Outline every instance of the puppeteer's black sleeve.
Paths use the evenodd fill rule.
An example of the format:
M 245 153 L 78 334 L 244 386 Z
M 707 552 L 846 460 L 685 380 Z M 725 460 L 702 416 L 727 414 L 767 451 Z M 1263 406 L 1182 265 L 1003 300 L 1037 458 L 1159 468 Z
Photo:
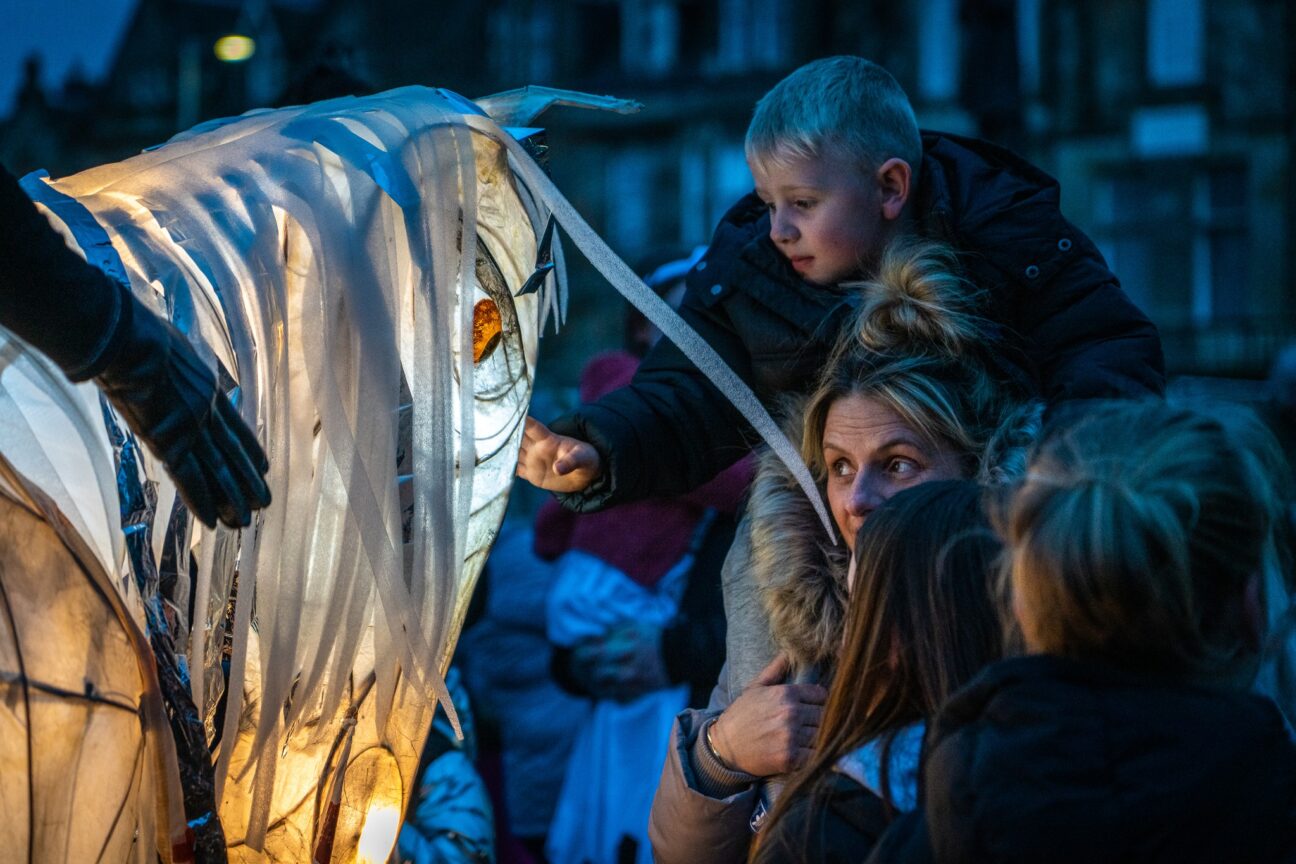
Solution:
M 196 518 L 210 526 L 218 520 L 233 528 L 250 524 L 252 511 L 269 505 L 271 495 L 263 478 L 269 466 L 259 441 L 219 387 L 215 374 L 203 364 L 184 335 L 149 311 L 131 295 L 129 286 L 112 279 L 73 252 L 22 190 L 13 175 L 0 168 L 0 324 L 53 360 L 73 382 L 94 378 L 102 393 L 136 434 L 164 464 L 185 504 Z
M 37 209 L 10 172 L 0 166 L 0 324 L 51 358 L 74 381 L 88 380 L 98 374 L 114 356 L 125 327 L 118 326 L 131 310 L 127 290 L 73 252 Z
M 586 513 L 627 501 L 684 494 L 702 485 L 751 450 L 753 434 L 744 418 L 679 348 L 663 337 L 649 353 L 630 384 L 550 424 L 554 432 L 587 441 L 598 450 L 604 466 L 603 476 L 583 492 L 557 496 L 565 507 Z M 745 382 L 751 383 L 751 362 L 747 351 L 720 304 L 709 307 L 702 299 L 700 286 L 690 281 L 679 314 Z

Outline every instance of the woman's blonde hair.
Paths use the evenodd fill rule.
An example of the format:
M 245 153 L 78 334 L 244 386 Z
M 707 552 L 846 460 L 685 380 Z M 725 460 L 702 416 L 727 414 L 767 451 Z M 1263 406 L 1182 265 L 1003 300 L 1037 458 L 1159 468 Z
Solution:
M 1254 454 L 1215 417 L 1158 403 L 1125 403 L 1099 407 L 1046 437 L 1031 460 L 1026 479 L 1009 504 L 1006 528 L 1012 598 L 1028 646 L 1033 650 L 1092 660 L 1153 675 L 1207 683 L 1249 683 L 1257 665 L 1259 631 L 1246 606 L 1249 584 L 1259 573 L 1271 535 L 1272 491 Z
M 823 434 L 829 408 L 839 399 L 855 395 L 879 401 L 932 443 L 942 444 L 958 454 L 966 476 L 990 483 L 1019 477 L 1025 466 L 1025 452 L 1040 430 L 1041 404 L 1027 399 L 1023 389 L 1007 382 L 990 361 L 991 327 L 979 313 L 985 296 L 958 275 L 957 257 L 950 247 L 934 242 L 903 239 L 888 245 L 875 278 L 848 286 L 860 293 L 860 302 L 852 321 L 847 324 L 807 404 L 802 441 L 803 459 L 821 479 L 828 473 L 823 460 Z

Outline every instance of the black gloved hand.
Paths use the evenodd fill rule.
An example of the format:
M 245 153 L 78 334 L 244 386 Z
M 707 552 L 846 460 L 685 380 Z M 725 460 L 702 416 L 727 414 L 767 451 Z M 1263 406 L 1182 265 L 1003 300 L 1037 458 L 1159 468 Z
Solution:
M 271 497 L 262 477 L 269 467 L 262 449 L 183 336 L 136 301 L 126 285 L 113 279 L 75 254 L 39 212 L 11 174 L 0 165 L 0 313 L 0 323 L 52 359 L 74 381 L 94 379 L 131 428 L 164 463 L 189 510 L 202 522 L 212 527 L 218 518 L 232 528 L 250 524 L 251 510 L 268 505 Z
M 212 527 L 218 519 L 232 528 L 250 525 L 252 510 L 267 506 L 272 498 L 263 478 L 269 463 L 256 438 L 221 391 L 212 372 L 204 366 L 182 333 L 150 312 L 123 289 L 123 310 L 114 341 L 120 346 L 106 367 L 95 378 L 98 386 L 134 432 L 165 465 L 189 511 L 204 524 Z

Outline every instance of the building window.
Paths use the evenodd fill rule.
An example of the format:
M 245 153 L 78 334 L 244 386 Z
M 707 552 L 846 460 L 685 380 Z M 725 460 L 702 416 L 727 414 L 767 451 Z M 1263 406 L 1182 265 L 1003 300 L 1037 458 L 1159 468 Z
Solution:
M 1149 0 L 1147 22 L 1147 71 L 1149 82 L 1155 87 L 1179 87 L 1200 84 L 1204 78 L 1204 5 L 1202 0 Z
M 1041 18 L 1042 0 L 1017 0 L 1017 30 L 1019 85 L 1021 93 L 1031 95 L 1038 94 L 1042 85 Z
M 790 63 L 790 0 L 719 0 L 719 22 L 717 64 L 719 71 L 733 72 L 784 67 Z
M 678 6 L 671 0 L 630 0 L 623 5 L 624 25 L 622 33 L 622 50 L 623 68 L 628 72 L 656 76 L 661 76 L 673 71 L 679 59 L 680 16 Z
M 549 81 L 554 77 L 555 35 L 554 10 L 549 4 L 532 4 L 525 6 L 505 6 L 491 12 L 487 20 L 488 35 L 487 50 L 491 70 L 497 81 L 527 84 Z
M 609 243 L 624 255 L 636 255 L 644 246 L 650 223 L 651 169 L 650 153 L 639 149 L 626 149 L 609 158 L 605 172 L 606 225 Z
M 611 246 L 623 256 L 633 260 L 651 250 L 667 245 L 673 247 L 679 244 L 679 212 L 681 193 L 679 154 L 670 147 L 658 145 L 626 148 L 614 152 L 608 160 L 604 173 L 606 235 Z
M 706 147 L 701 141 L 683 141 L 680 157 L 680 240 L 683 245 L 690 246 L 708 242 L 715 222 L 709 220 L 707 201 L 707 170 Z
M 1094 237 L 1130 298 L 1168 334 L 1254 319 L 1248 283 L 1247 171 L 1233 166 L 1205 166 L 1185 159 L 1144 163 L 1135 170 L 1116 174 L 1096 183 L 1094 198 Z
M 712 228 L 718 224 L 728 209 L 732 206 L 743 196 L 753 191 L 754 183 L 747 164 L 744 150 L 741 145 L 720 145 L 712 152 L 711 192 L 708 225 Z
M 924 0 L 919 18 L 919 38 L 918 91 L 920 99 L 929 102 L 948 102 L 956 99 L 959 92 L 960 58 L 958 0 Z

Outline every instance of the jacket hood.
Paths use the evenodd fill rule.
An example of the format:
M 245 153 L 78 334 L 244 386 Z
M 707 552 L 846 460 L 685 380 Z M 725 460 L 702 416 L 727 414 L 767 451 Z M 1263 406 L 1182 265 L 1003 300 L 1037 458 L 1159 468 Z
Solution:
M 924 780 L 930 833 L 937 861 L 1276 861 L 1279 849 L 1291 849 L 1296 801 L 1296 753 L 1277 710 L 1267 699 L 1244 693 L 1147 681 L 1123 673 L 1052 657 L 1025 657 L 1004 661 L 986 670 L 945 707 L 932 730 Z
M 760 455 L 756 476 L 752 486 L 748 508 L 751 542 L 751 569 L 769 620 L 776 647 L 789 655 L 795 671 L 831 665 L 841 645 L 846 595 L 846 573 L 850 555 L 839 536 L 834 547 L 807 498 L 781 460 L 768 450 Z M 796 447 L 800 445 L 805 399 L 789 401 L 784 431 Z
M 1060 209 L 1061 188 L 1054 178 L 1005 148 L 985 141 L 936 132 L 923 132 L 924 158 L 914 203 L 923 234 L 968 248 L 973 248 L 1004 273 L 1021 279 L 1020 262 L 1035 262 L 1039 268 L 1038 283 L 1048 282 L 1069 258 L 1057 245 L 1058 238 L 1042 227 L 1052 225 Z

